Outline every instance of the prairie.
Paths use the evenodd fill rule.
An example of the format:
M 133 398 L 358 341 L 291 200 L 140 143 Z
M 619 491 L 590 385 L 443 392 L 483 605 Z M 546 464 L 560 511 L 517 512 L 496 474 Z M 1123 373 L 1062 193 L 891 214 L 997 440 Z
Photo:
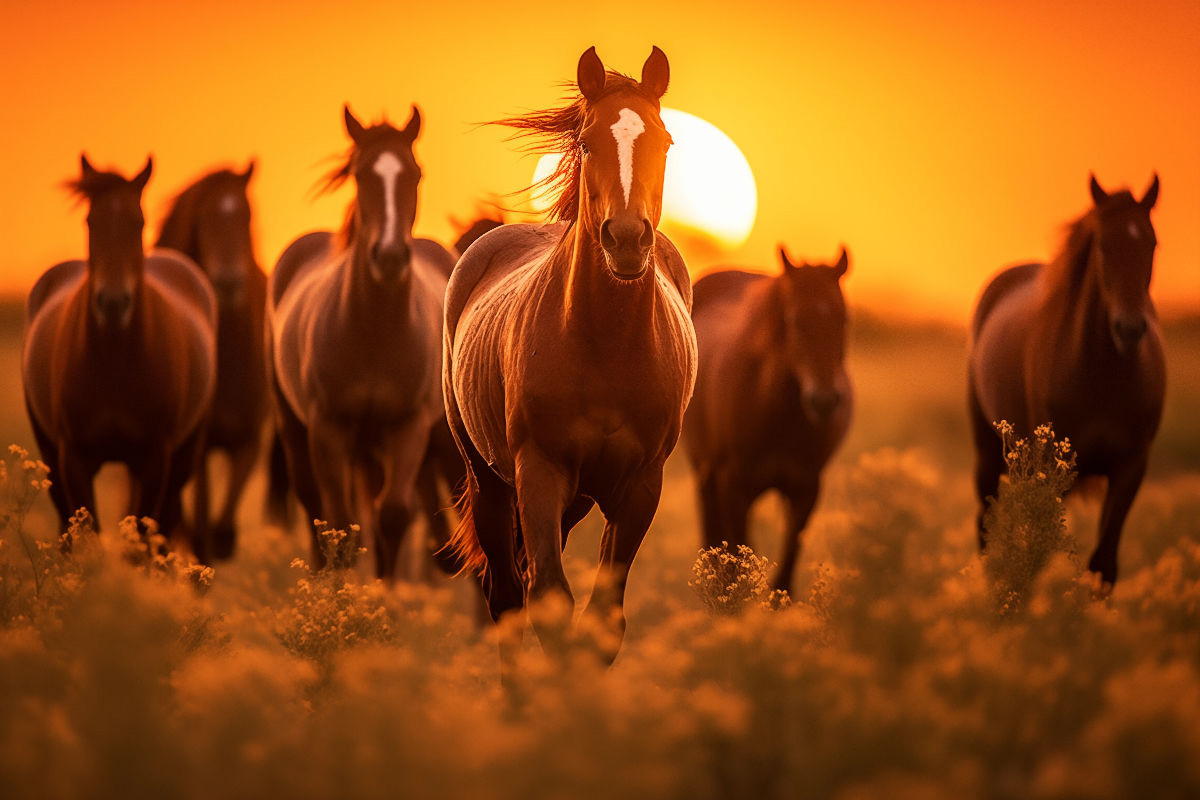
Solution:
M 1085 491 L 1067 502 L 1066 544 L 1037 575 L 1018 609 L 998 604 L 985 563 L 976 553 L 964 389 L 965 332 L 952 326 L 897 321 L 854 312 L 848 356 L 858 404 L 849 437 L 832 466 L 806 538 L 790 606 L 713 616 L 689 586 L 699 545 L 692 478 L 681 452 L 670 462 L 662 504 L 630 577 L 626 643 L 611 670 L 596 662 L 588 630 L 568 633 L 549 656 L 529 637 L 513 687 L 500 686 L 494 632 L 475 624 L 475 591 L 466 579 L 386 590 L 350 568 L 310 573 L 305 536 L 261 524 L 263 476 L 256 472 L 241 511 L 243 533 L 236 558 L 209 571 L 150 552 L 121 534 L 119 475 L 102 474 L 101 533 L 59 536 L 34 458 L 7 452 L 0 550 L 0 783 L 7 797 L 612 797 L 1183 797 L 1200 795 L 1200 332 L 1196 318 L 1167 323 L 1169 394 L 1148 477 L 1127 524 L 1120 557 L 1122 578 L 1108 599 L 1096 599 L 1081 565 L 1093 545 L 1098 507 Z M 19 387 L 20 311 L 10 304 L 0 309 L 0 440 L 32 448 Z M 578 599 L 589 591 L 600 526 L 594 514 L 571 536 L 566 563 Z M 756 507 L 751 542 L 760 557 L 779 554 L 780 509 L 769 497 Z

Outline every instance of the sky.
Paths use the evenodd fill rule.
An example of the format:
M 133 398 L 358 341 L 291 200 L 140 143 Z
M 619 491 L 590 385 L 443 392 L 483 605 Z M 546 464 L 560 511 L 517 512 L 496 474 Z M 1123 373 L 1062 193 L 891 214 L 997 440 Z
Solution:
M 174 194 L 212 167 L 259 162 L 251 188 L 258 259 L 268 271 L 287 243 L 308 230 L 338 226 L 350 191 L 316 198 L 312 186 L 348 144 L 340 112 L 346 101 L 362 119 L 404 122 L 414 101 L 425 119 L 415 150 L 424 172 L 416 232 L 448 243 L 481 206 L 527 184 L 535 165 L 497 128 L 479 123 L 557 102 L 583 50 L 594 44 L 606 65 L 636 75 L 653 44 L 670 59 L 672 81 L 663 103 L 703 118 L 729 135 L 749 160 L 758 188 L 758 218 L 747 242 L 734 250 L 686 240 L 683 253 L 696 276 L 724 263 L 775 272 L 780 242 L 798 259 L 831 261 L 843 243 L 852 255 L 846 290 L 851 305 L 964 322 L 985 279 L 1009 262 L 1051 259 L 1061 243 L 1064 226 L 1089 208 L 1089 171 L 1109 190 L 1127 186 L 1140 196 L 1156 170 L 1163 186 L 1153 218 L 1160 243 L 1152 294 L 1167 313 L 1200 309 L 1200 0 L 964 3 L 949 0 L 731 3 L 727 0 L 485 3 L 313 2 L 107 0 L 88 4 L 48 3 L 6 3 L 0 14 L 0 175 L 1 293 L 22 295 L 50 264 L 85 253 L 84 211 L 62 189 L 85 150 L 93 163 L 132 175 L 153 152 L 156 167 L 144 199 L 150 239 Z

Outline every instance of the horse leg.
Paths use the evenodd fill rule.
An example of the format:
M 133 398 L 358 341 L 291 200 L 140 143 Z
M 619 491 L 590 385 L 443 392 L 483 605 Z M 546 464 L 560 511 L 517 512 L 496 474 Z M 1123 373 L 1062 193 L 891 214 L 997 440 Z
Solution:
M 1006 470 L 1002 443 L 991 423 L 985 416 L 982 410 L 973 381 L 968 378 L 968 403 L 976 456 L 974 477 L 978 508 L 976 520 L 978 543 L 980 552 L 986 551 L 986 532 L 984 526 L 984 518 L 988 505 L 988 498 L 997 496 L 1000 477 Z
M 580 495 L 576 497 L 574 501 L 568 505 L 563 514 L 561 525 L 561 547 L 565 549 L 569 533 L 590 511 L 595 504 L 591 498 Z
M 1125 520 L 1143 479 L 1147 465 L 1147 459 L 1143 456 L 1109 476 L 1107 490 L 1101 514 L 1098 544 L 1089 561 L 1089 570 L 1100 575 L 1103 590 L 1110 591 L 1117 578 L 1117 558 L 1119 542 Z
M 719 547 L 722 541 L 728 541 L 728 534 L 724 528 L 725 518 L 723 488 L 717 477 L 717 470 L 705 469 L 697 475 L 697 488 L 699 504 L 701 508 L 701 523 L 704 548 Z
M 314 520 L 322 518 L 322 508 L 308 444 L 308 431 L 304 424 L 294 412 L 273 377 L 271 395 L 277 428 L 275 434 L 286 465 L 286 471 L 290 477 L 292 487 L 307 516 L 306 522 L 312 534 L 314 567 L 319 568 L 324 565 L 324 555 L 317 543 Z
M 170 457 L 168 474 L 163 489 L 162 508 L 159 521 L 162 532 L 169 537 L 183 524 L 182 503 L 182 494 L 185 484 L 195 475 L 197 479 L 194 514 L 190 532 L 190 540 L 193 551 L 198 560 L 206 564 L 210 563 L 213 555 L 209 525 L 209 510 L 207 485 L 201 486 L 201 474 L 206 471 L 206 424 L 202 422 L 200 426 Z
M 325 520 L 332 528 L 345 530 L 352 523 L 357 521 L 352 518 L 352 505 L 354 484 L 353 433 L 344 427 L 324 418 L 317 417 L 312 420 L 308 428 L 308 449 L 312 474 L 320 498 L 319 503 Z M 319 566 L 324 566 L 324 552 L 315 526 L 313 532 L 313 557 Z M 371 521 L 357 520 L 360 524 Z
M 787 526 L 785 530 L 785 547 L 773 589 L 790 592 L 795 567 L 801 547 L 803 533 L 816 502 L 819 492 L 819 477 L 815 476 L 810 480 L 801 481 L 788 495 Z
M 596 619 L 611 632 L 612 638 L 603 643 L 603 655 L 609 664 L 614 660 L 623 640 L 626 624 L 623 606 L 629 570 L 658 507 L 662 486 L 662 465 L 645 472 L 631 483 L 628 490 L 609 509 L 602 505 L 606 520 L 600 543 L 599 567 L 594 588 L 584 614 Z
M 426 420 L 418 416 L 386 436 L 383 451 L 383 486 L 379 501 L 379 510 L 376 543 L 376 575 L 390 582 L 394 581 L 402 543 L 413 516 L 414 490 L 428 444 L 429 428 Z M 411 573 L 406 564 L 401 574 L 407 575 Z
M 48 477 L 51 482 L 49 489 L 49 496 L 60 518 L 60 531 L 65 531 L 69 525 L 70 518 L 77 509 L 70 507 L 65 489 L 65 482 L 60 472 L 59 452 L 53 441 L 40 426 L 27 404 L 28 415 L 42 461 L 50 468 Z M 89 510 L 95 519 L 95 508 L 89 508 Z
M 448 426 L 444 419 L 438 419 L 430 433 L 430 440 L 418 485 L 424 510 L 429 526 L 429 544 L 434 562 L 442 572 L 453 576 L 458 570 L 456 561 L 446 547 L 450 536 L 450 529 L 445 508 L 438 489 L 437 481 L 439 474 L 449 490 L 451 504 L 456 504 L 466 485 L 466 474 L 465 465 Z
M 65 441 L 60 441 L 58 446 L 52 449 L 48 448 L 46 452 L 55 452 L 59 471 L 57 479 L 63 503 L 58 508 L 64 531 L 69 523 L 70 516 L 81 507 L 91 512 L 99 531 L 99 517 L 96 508 L 94 490 L 94 479 L 101 463 L 70 453 Z M 52 472 L 51 480 L 56 481 Z
M 248 478 L 256 464 L 260 443 L 260 439 L 257 433 L 245 442 L 228 450 L 230 465 L 225 497 L 217 522 L 213 530 L 213 548 L 215 557 L 219 559 L 227 559 L 233 556 L 236 545 L 236 512 Z
M 566 476 L 537 452 L 535 446 L 518 451 L 516 462 L 516 493 L 518 504 L 518 518 L 528 562 L 528 567 L 525 581 L 527 602 L 535 601 L 551 594 L 561 593 L 570 604 L 573 598 L 562 564 L 562 520 L 573 491 Z

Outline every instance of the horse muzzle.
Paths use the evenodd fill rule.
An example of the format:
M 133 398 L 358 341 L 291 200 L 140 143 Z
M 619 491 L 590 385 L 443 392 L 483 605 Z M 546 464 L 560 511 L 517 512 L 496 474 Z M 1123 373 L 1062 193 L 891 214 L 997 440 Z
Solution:
M 805 414 L 814 425 L 822 425 L 828 422 L 842 402 L 841 392 L 834 388 L 825 388 L 811 390 L 805 394 L 804 401 Z
M 120 290 L 113 291 L 99 291 L 94 295 L 93 304 L 93 311 L 97 322 L 101 328 L 112 330 L 118 330 L 127 328 L 131 322 L 133 307 L 133 297 L 131 292 Z
M 212 283 L 219 305 L 227 307 L 235 307 L 240 306 L 245 295 L 245 281 L 240 278 L 213 278 Z
M 401 242 L 385 246 L 378 244 L 371 247 L 371 271 L 374 278 L 382 283 L 390 283 L 396 281 L 400 276 L 411 264 L 412 252 L 411 247 L 406 243 Z
M 610 218 L 601 225 L 600 234 L 600 241 L 608 267 L 614 276 L 623 280 L 634 280 L 643 276 L 647 270 L 655 239 L 654 229 L 649 220 L 643 217 L 639 220 Z
M 1148 324 L 1144 314 L 1121 314 L 1113 317 L 1110 326 L 1111 333 L 1114 344 L 1119 353 L 1124 355 L 1134 352 L 1147 331 Z

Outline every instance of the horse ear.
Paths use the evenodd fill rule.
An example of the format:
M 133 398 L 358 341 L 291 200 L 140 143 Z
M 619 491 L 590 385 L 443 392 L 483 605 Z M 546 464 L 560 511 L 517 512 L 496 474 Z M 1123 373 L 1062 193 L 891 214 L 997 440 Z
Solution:
M 348 134 L 353 141 L 358 144 L 365 130 L 361 123 L 357 119 L 351 111 L 347 102 L 344 106 L 344 120 L 346 129 Z
M 410 117 L 403 131 L 410 141 L 415 140 L 420 131 L 422 120 L 419 108 L 414 103 L 411 108 L 411 112 Z
M 842 245 L 839 258 L 834 267 L 835 277 L 840 278 L 845 275 L 848 269 L 849 262 L 848 257 L 848 253 L 844 245 Z
M 131 182 L 140 192 L 144 189 L 151 175 L 153 166 L 152 156 L 148 156 L 145 166 Z
M 655 98 L 661 98 L 666 92 L 669 81 L 669 64 L 665 53 L 656 46 L 652 46 L 652 52 L 644 64 L 642 70 L 641 83 L 642 87 L 649 91 Z
M 584 98 L 590 102 L 598 98 L 606 83 L 606 76 L 603 64 L 596 53 L 596 49 L 592 45 L 581 55 L 577 67 L 577 85 Z
M 796 270 L 798 267 L 790 260 L 788 255 L 784 246 L 780 244 L 778 250 L 785 272 Z
M 240 176 L 244 184 L 248 184 L 256 168 L 256 159 L 251 159 L 248 164 L 244 172 Z
M 85 181 L 95 176 L 97 172 L 87 158 L 86 154 L 81 152 L 80 158 L 82 179 Z
M 1139 202 L 1147 211 L 1151 210 L 1154 206 L 1157 200 L 1159 189 L 1159 179 L 1157 173 L 1155 173 L 1151 184 L 1142 198 Z
M 1095 205 L 1100 205 L 1108 199 L 1109 195 L 1100 185 L 1095 177 L 1094 173 L 1091 173 L 1089 185 L 1091 196 Z

